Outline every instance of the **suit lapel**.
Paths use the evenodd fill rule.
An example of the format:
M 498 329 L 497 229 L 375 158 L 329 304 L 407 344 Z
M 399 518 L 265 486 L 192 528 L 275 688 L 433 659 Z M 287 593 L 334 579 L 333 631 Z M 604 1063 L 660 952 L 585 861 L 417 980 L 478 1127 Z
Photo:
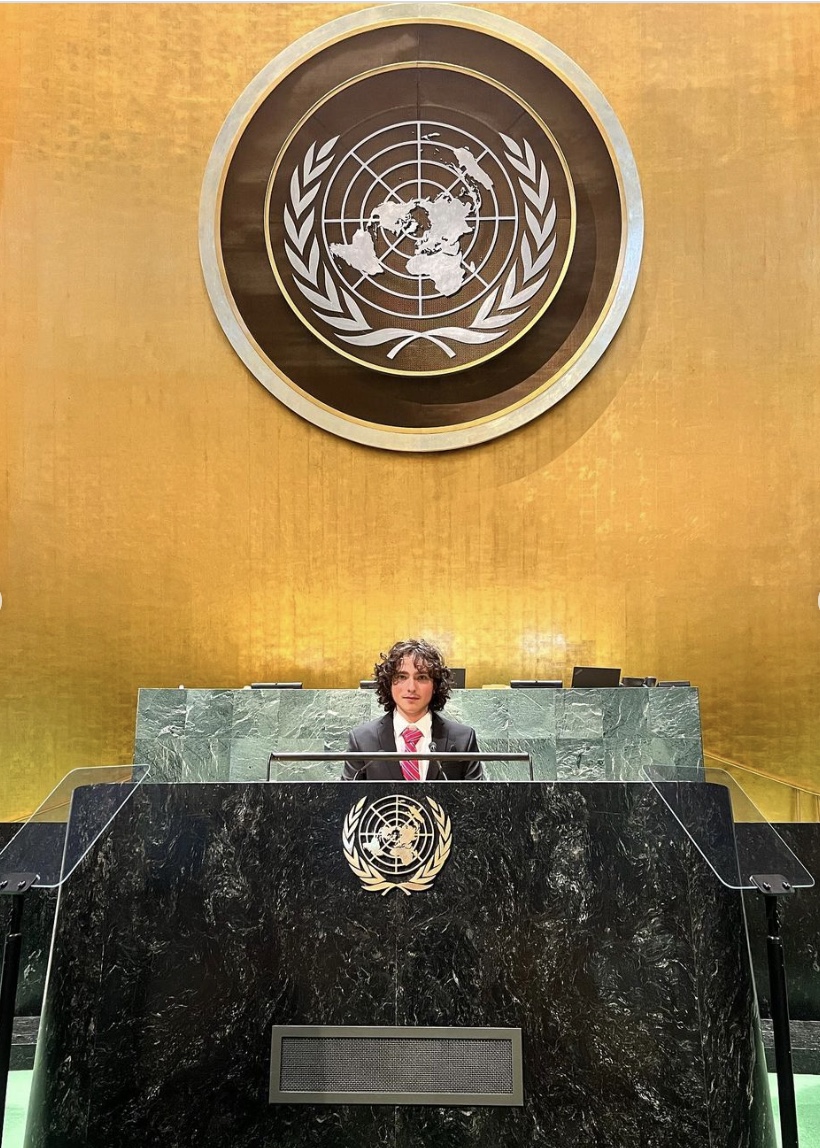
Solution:
M 379 723 L 378 736 L 380 750 L 388 752 L 396 752 L 396 745 L 393 724 L 393 715 L 392 711 L 385 714 Z
M 395 739 L 393 721 L 393 711 L 388 711 L 379 723 L 378 736 L 380 750 L 387 752 L 397 752 L 397 747 Z M 391 780 L 403 780 L 400 762 L 396 761 L 383 762 L 383 767 L 388 773 Z
M 447 733 L 447 728 L 443 720 L 435 711 L 432 716 L 431 733 L 431 739 L 435 746 L 436 750 L 443 753 L 451 751 Z M 440 764 L 436 769 L 429 774 L 431 780 L 435 780 L 440 779 L 442 771 Z
M 433 713 L 432 717 L 431 734 L 431 740 L 435 743 L 436 749 L 442 752 L 449 752 L 451 748 L 449 744 L 447 728 L 445 723 L 438 713 Z

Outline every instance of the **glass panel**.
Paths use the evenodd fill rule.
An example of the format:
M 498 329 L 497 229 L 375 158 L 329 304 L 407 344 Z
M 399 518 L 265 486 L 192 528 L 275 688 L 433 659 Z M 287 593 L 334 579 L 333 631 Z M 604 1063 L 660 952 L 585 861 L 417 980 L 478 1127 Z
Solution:
M 0 853 L 0 872 L 9 873 L 33 872 L 37 874 L 33 886 L 47 888 L 58 886 L 70 875 L 94 843 L 149 774 L 149 767 L 144 765 L 83 768 L 71 771 L 48 796 Z
M 734 777 L 755 803 L 765 811 L 770 823 L 820 822 L 820 792 L 759 772 L 751 767 L 716 754 L 704 752 L 707 766 L 725 770 Z
M 752 875 L 780 875 L 795 888 L 814 886 L 814 879 L 734 778 L 723 770 L 707 769 L 705 782 L 669 780 L 669 771 L 663 766 L 649 765 L 644 774 L 721 882 L 733 889 L 753 888 Z M 715 789 L 718 800 L 713 804 L 711 816 L 704 817 L 703 803 L 698 800 L 698 793 L 705 784 Z

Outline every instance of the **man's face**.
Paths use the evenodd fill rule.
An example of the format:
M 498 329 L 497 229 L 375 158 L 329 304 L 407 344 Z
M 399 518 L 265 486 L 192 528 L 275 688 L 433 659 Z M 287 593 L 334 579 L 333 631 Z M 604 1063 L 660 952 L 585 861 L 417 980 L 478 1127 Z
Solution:
M 404 656 L 393 678 L 391 689 L 392 698 L 402 716 L 410 723 L 418 721 L 428 710 L 434 690 L 434 682 L 426 666 L 421 662 L 418 667 L 411 656 Z

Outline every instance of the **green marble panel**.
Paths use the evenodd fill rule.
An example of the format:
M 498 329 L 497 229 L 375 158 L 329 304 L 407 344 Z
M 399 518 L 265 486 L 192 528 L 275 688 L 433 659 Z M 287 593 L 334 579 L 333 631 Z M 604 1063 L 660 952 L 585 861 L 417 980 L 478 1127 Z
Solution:
M 279 710 L 277 735 L 279 739 L 324 737 L 326 720 L 326 690 L 282 690 L 277 692 L 279 696 Z
M 135 738 L 134 762 L 150 766 L 149 782 L 153 783 L 160 782 L 177 783 L 175 782 L 208 780 L 202 777 L 192 776 L 192 770 L 186 759 L 186 743 L 183 735 L 174 735 L 166 734 L 157 738 L 139 737 Z
M 185 746 L 184 760 L 192 781 L 200 776 L 217 781 L 230 780 L 230 766 L 231 746 L 235 724 L 234 713 L 236 690 L 185 690 L 186 707 L 184 736 Z
M 271 779 L 277 781 L 290 781 L 299 782 L 313 780 L 336 781 L 340 779 L 343 767 L 342 763 L 314 761 L 307 760 L 299 762 L 280 762 L 273 766 Z M 280 738 L 277 747 L 281 752 L 325 752 L 325 744 L 323 738 L 291 738 Z
M 510 737 L 508 744 L 509 752 L 528 752 L 531 756 L 532 771 L 534 780 L 556 780 L 557 776 L 556 755 L 556 744 L 554 738 L 538 737 Z M 509 763 L 510 777 L 517 779 L 528 777 L 528 770 L 525 774 L 525 763 Z
M 184 766 L 184 736 L 186 712 L 186 691 L 174 689 L 151 690 L 143 689 L 138 692 L 137 717 L 134 760 L 151 766 L 151 779 L 157 781 L 180 781 Z
M 152 782 L 173 781 L 228 780 L 234 690 L 177 690 L 141 690 L 139 694 L 137 728 L 135 742 L 135 760 L 151 766 Z
M 331 689 L 324 692 L 325 696 L 324 740 L 326 751 L 345 749 L 347 745 L 349 731 L 356 726 L 371 720 L 373 696 L 373 691 Z
M 655 769 L 661 768 L 672 778 L 682 778 L 702 771 L 703 767 L 701 742 L 699 738 L 670 738 L 652 737 L 649 743 L 652 762 Z
M 456 690 L 444 715 L 473 726 L 483 751 L 531 752 L 535 778 L 547 780 L 640 780 L 644 768 L 653 762 L 675 776 L 701 776 L 703 765 L 697 690 L 636 688 L 601 690 Z M 153 781 L 264 781 L 270 751 L 329 752 L 344 750 L 350 728 L 383 715 L 374 690 L 140 690 L 134 759 L 151 764 Z M 275 780 L 337 778 L 342 763 L 299 762 L 278 764 L 272 773 Z M 523 776 L 523 765 L 501 763 L 487 768 L 488 776 L 513 779 Z
M 509 710 L 505 691 L 465 690 L 455 690 L 452 694 L 443 714 L 452 720 L 461 722 L 481 731 L 485 741 L 489 739 L 505 738 L 509 733 Z
M 599 781 L 605 778 L 604 747 L 602 740 L 559 739 L 556 744 L 556 775 L 559 780 Z
M 187 691 L 179 689 L 139 689 L 138 694 L 136 736 L 148 742 L 167 736 L 182 735 L 184 731 L 187 711 Z
M 634 744 L 639 739 L 647 737 L 649 732 L 647 715 L 648 709 L 648 699 L 651 692 L 649 688 L 619 688 L 599 691 L 602 695 L 603 713 L 602 729 L 604 737 Z
M 652 761 L 652 753 L 651 742 L 647 739 L 640 741 L 620 741 L 611 739 L 604 744 L 604 773 L 606 780 L 614 781 L 642 779 L 644 770 L 648 771 Z
M 510 780 L 522 780 L 529 777 L 529 769 L 526 762 L 499 762 L 494 761 L 483 763 L 484 776 L 491 781 Z M 487 736 L 481 740 L 480 747 L 483 752 L 494 753 L 492 752 L 505 753 L 509 752 L 509 739 L 505 737 L 494 738 Z
M 279 715 L 282 694 L 292 691 L 264 690 L 251 690 L 234 691 L 233 723 L 230 732 L 230 781 L 244 782 L 264 779 L 267 775 L 268 755 L 280 744 Z
M 509 716 L 509 729 L 512 736 L 542 739 L 546 737 L 554 739 L 556 731 L 556 713 L 561 691 L 553 689 L 516 689 L 507 691 L 506 699 Z
M 601 740 L 603 735 L 604 694 L 616 691 L 594 690 L 556 690 L 556 740 L 568 739 Z
M 646 689 L 648 726 L 650 733 L 665 738 L 700 738 L 701 732 L 698 690 L 690 688 L 672 687 L 672 688 Z

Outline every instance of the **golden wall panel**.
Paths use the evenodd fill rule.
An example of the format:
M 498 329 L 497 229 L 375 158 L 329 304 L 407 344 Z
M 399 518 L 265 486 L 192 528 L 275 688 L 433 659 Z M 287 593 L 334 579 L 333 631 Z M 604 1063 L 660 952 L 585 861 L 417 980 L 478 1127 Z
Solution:
M 567 673 L 574 662 L 623 665 L 625 672 L 690 678 L 700 687 L 707 749 L 817 790 L 818 698 L 818 361 L 820 357 L 820 148 L 820 9 L 810 5 L 483 5 L 544 35 L 577 60 L 612 102 L 632 145 L 642 180 L 647 223 L 643 268 L 628 317 L 602 362 L 574 393 L 535 423 L 501 440 L 462 452 L 424 457 L 380 453 L 324 434 L 281 406 L 244 370 L 210 310 L 197 259 L 197 208 L 203 169 L 223 117 L 252 76 L 287 43 L 354 5 L 93 5 L 0 5 L 0 531 L 0 818 L 24 813 L 71 766 L 130 760 L 137 687 L 238 685 L 270 677 L 301 679 L 313 686 L 354 685 L 393 637 L 419 631 L 439 639 L 473 684 Z M 414 551 L 403 557 L 408 525 L 418 530 Z

